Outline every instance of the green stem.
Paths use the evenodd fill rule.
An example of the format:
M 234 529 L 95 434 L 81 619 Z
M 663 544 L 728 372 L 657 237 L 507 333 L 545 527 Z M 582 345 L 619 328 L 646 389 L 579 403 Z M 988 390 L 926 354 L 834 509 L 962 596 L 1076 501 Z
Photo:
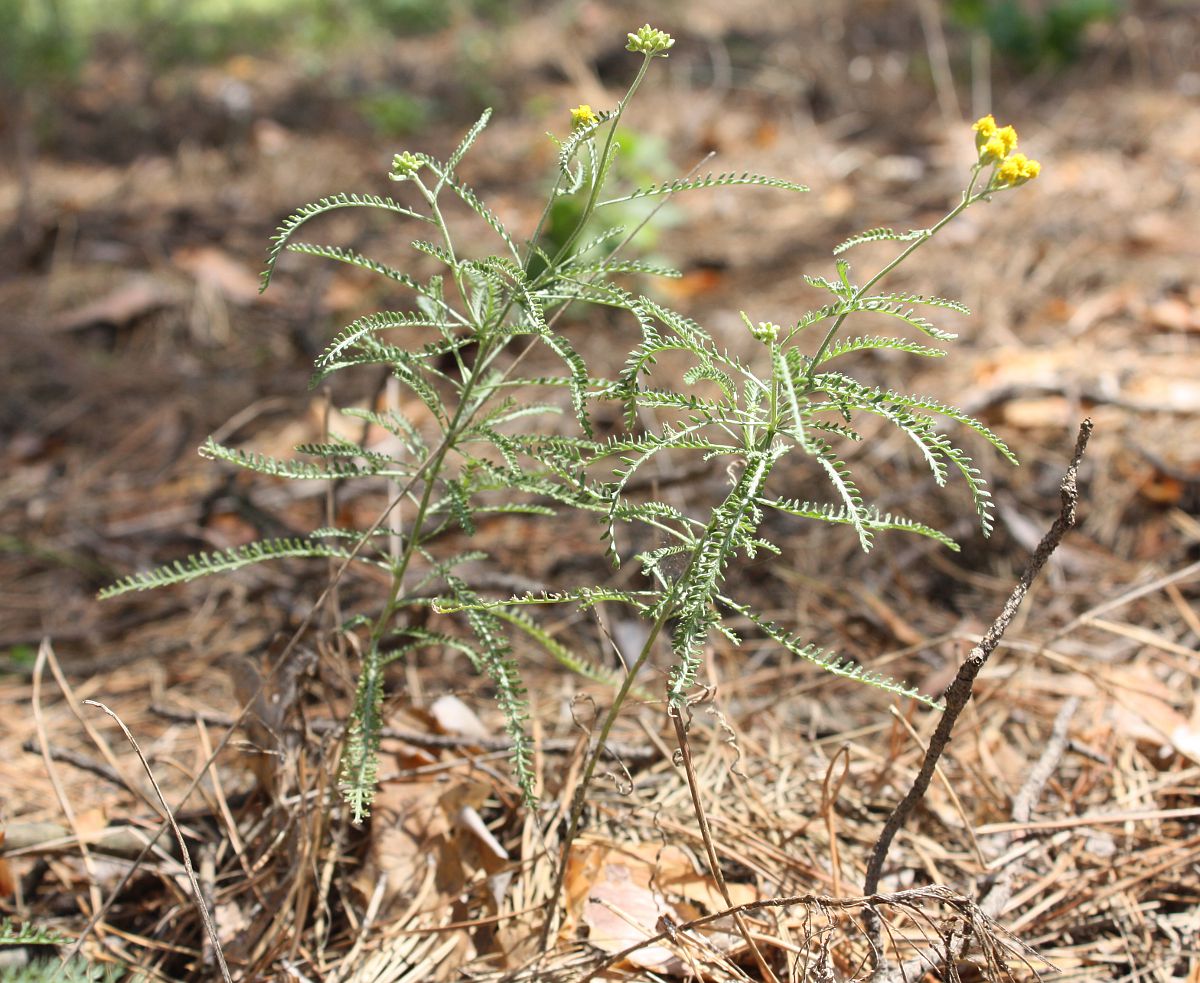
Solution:
M 849 301 L 854 302 L 860 300 L 872 287 L 896 268 L 919 248 L 931 239 L 946 225 L 972 204 L 982 198 L 985 194 L 972 195 L 972 191 L 983 165 L 976 164 L 973 170 L 971 180 L 959 203 L 937 222 L 892 259 L 855 291 Z M 846 311 L 837 317 L 834 323 L 827 332 L 811 360 L 802 388 L 804 396 L 811 391 L 811 383 L 817 367 L 850 312 Z
M 674 587 L 668 594 L 643 646 L 636 658 L 630 665 L 597 734 L 594 746 L 590 752 L 573 797 L 567 832 L 564 839 L 552 893 L 547 905 L 547 913 L 542 930 L 540 947 L 545 952 L 554 922 L 554 917 L 562 892 L 570 849 L 578 833 L 588 789 L 606 745 L 610 733 L 639 672 L 649 657 L 658 638 L 673 610 Z
M 666 623 L 677 611 L 677 597 L 685 590 L 706 543 L 715 532 L 718 517 L 722 515 L 723 506 L 714 511 L 713 518 L 692 550 L 687 568 L 668 590 L 660 605 L 659 612 L 637 657 L 630 665 L 598 732 L 595 744 L 590 752 L 574 796 L 553 891 L 547 907 L 547 918 L 543 925 L 541 945 L 545 949 L 562 889 L 569 851 L 578 832 L 587 792 L 612 729 L 637 676 L 649 657 Z M 749 478 L 744 476 L 726 498 L 726 503 L 740 490 Z M 730 536 L 742 517 L 740 512 L 728 525 L 725 535 Z M 678 693 L 669 693 L 669 702 L 674 705 L 683 702 Z M 773 435 L 769 430 L 764 438 L 767 447 Z M 752 480 L 762 480 L 761 467 Z
M 587 202 L 574 229 L 555 254 L 548 268 L 554 270 L 570 253 L 571 249 L 584 230 L 595 209 L 601 191 L 607 179 L 611 148 L 614 142 L 618 125 L 625 110 L 646 75 L 653 56 L 645 55 L 637 75 L 624 96 L 618 103 L 613 116 L 608 122 L 608 128 L 603 148 L 599 158 L 599 167 L 592 184 Z
M 370 638 L 370 651 L 375 652 L 389 623 L 399 609 L 398 601 L 403 588 L 404 577 L 417 547 L 422 540 L 421 533 L 438 479 L 447 456 L 456 443 L 457 438 L 478 408 L 479 402 L 472 404 L 471 397 L 480 373 L 474 373 L 464 383 L 456 411 L 448 425 L 442 440 L 425 473 L 423 492 L 415 513 L 405 548 L 393 571 L 393 579 L 389 597 L 374 626 Z M 480 358 L 484 356 L 484 346 L 481 342 Z

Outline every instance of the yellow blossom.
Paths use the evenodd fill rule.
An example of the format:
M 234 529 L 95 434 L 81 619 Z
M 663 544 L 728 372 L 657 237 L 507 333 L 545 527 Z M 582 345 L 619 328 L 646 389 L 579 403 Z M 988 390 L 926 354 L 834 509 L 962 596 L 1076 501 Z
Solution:
M 976 133 L 975 139 L 977 150 L 982 151 L 988 140 L 992 138 L 996 133 L 997 127 L 993 116 L 989 114 L 976 121 L 973 127 Z
M 981 148 L 981 158 L 985 160 L 1003 160 L 1006 155 L 1006 146 L 1003 140 L 998 136 L 993 136 L 984 143 Z
M 993 116 L 989 114 L 976 121 L 973 127 L 976 133 L 976 146 L 983 160 L 1003 161 L 1016 149 L 1018 140 L 1016 130 L 1011 126 L 998 126 Z
M 1039 161 L 1027 159 L 1024 154 L 1015 153 L 1001 163 L 996 173 L 995 180 L 998 184 L 1007 187 L 1015 186 L 1037 177 L 1040 173 L 1041 167 Z
M 586 104 L 582 104 L 570 110 L 573 128 L 576 128 L 593 125 L 599 122 L 599 118 L 590 105 Z
M 984 141 L 995 135 L 997 129 L 997 125 L 993 116 L 989 114 L 976 121 L 972 128 L 980 135 L 977 139 Z

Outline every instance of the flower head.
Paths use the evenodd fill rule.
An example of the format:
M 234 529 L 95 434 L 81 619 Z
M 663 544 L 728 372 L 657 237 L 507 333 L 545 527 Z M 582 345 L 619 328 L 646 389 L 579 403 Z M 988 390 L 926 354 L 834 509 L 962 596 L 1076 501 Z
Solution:
M 395 155 L 392 164 L 392 170 L 389 176 L 393 181 L 405 181 L 414 178 L 424 166 L 424 160 L 419 156 L 406 151 Z
M 998 126 L 993 116 L 989 114 L 980 118 L 972 125 L 976 135 L 975 141 L 979 154 L 978 168 L 990 163 L 996 165 L 989 187 L 992 191 L 1017 186 L 1037 177 L 1040 172 L 1040 163 L 1016 152 L 1019 137 L 1012 126 Z
M 668 57 L 666 51 L 675 44 L 674 40 L 669 34 L 653 28 L 647 23 L 635 33 L 628 33 L 628 39 L 627 50 L 644 54 L 650 57 Z
M 760 322 L 755 326 L 751 326 L 751 332 L 753 337 L 764 344 L 771 345 L 777 341 L 780 331 L 780 326 L 771 322 Z
M 1040 174 L 1041 166 L 1038 161 L 1029 159 L 1022 153 L 1014 153 L 1000 164 L 996 172 L 993 182 L 997 187 L 1015 187 L 1035 178 Z
M 1005 145 L 1003 140 L 998 136 L 994 136 L 985 141 L 980 149 L 980 156 L 983 161 L 996 161 L 1003 160 L 1006 155 Z
M 978 121 L 974 126 L 976 133 L 976 146 L 980 153 L 980 161 L 1001 161 L 1007 158 L 1016 148 L 1018 141 L 1017 133 L 1012 126 L 997 127 L 993 117 L 989 115 Z
M 990 114 L 982 117 L 973 124 L 973 128 L 977 134 L 976 142 L 977 146 L 981 146 L 989 139 L 994 136 L 998 128 L 993 115 Z
M 570 110 L 573 129 L 593 125 L 601 121 L 599 116 L 595 113 L 590 105 L 586 104 L 582 104 Z

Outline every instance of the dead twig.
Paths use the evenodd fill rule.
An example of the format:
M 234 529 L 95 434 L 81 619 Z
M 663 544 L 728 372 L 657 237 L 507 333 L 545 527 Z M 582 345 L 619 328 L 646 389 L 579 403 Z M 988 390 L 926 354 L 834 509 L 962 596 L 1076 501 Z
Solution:
M 837 749 L 829 761 L 822 787 L 821 805 L 820 810 L 825 822 L 829 846 L 833 893 L 840 896 L 842 892 L 841 863 L 838 841 L 837 829 L 836 800 L 850 771 L 850 746 L 847 741 Z M 843 769 L 835 784 L 832 780 L 834 768 L 840 757 L 843 762 Z
M 868 863 L 865 881 L 865 894 L 874 894 L 878 887 L 884 864 L 894 838 L 925 794 L 934 775 L 937 764 L 947 748 L 954 725 L 969 701 L 976 678 L 999 643 L 1038 574 L 1076 521 L 1078 500 L 1077 477 L 1080 463 L 1093 429 L 1092 421 L 1086 418 L 1081 425 L 1070 464 L 1061 484 L 1061 506 L 1059 515 L 1039 544 L 1001 611 L 962 665 L 945 694 L 946 707 L 931 740 L 920 770 L 908 792 L 892 812 L 881 831 Z M 876 963 L 875 975 L 885 973 L 888 964 L 883 948 L 881 918 L 873 905 L 866 912 L 866 924 Z
M 42 712 L 41 691 L 43 672 L 48 660 L 54 656 L 49 639 L 43 639 L 40 645 L 33 675 L 31 703 L 37 731 L 37 737 L 48 777 L 56 797 L 70 828 L 78 843 L 81 856 L 89 878 L 89 897 L 94 917 L 100 908 L 101 898 L 97 875 L 92 856 L 85 839 L 81 834 L 76 815 L 51 759 L 44 717 Z
M 40 755 L 44 753 L 53 761 L 69 764 L 78 769 L 93 774 L 123 791 L 129 791 L 129 786 L 125 779 L 106 764 L 75 750 L 47 743 L 44 750 L 35 738 L 29 738 L 20 747 L 28 753 Z
M 1040 797 L 1048 780 L 1057 768 L 1069 744 L 1068 732 L 1070 723 L 1079 705 L 1079 698 L 1072 697 L 1065 701 L 1056 717 L 1046 747 L 1013 800 L 1011 813 L 1014 823 L 1028 823 L 1034 806 Z M 1029 853 L 1021 853 L 1003 867 L 990 889 L 979 904 L 981 912 L 989 918 L 998 918 L 1004 911 L 1012 895 L 1013 879 L 1029 867 Z M 901 979 L 916 978 L 931 968 L 936 972 L 953 960 L 965 958 L 971 938 L 962 936 L 949 950 L 927 952 L 904 962 L 899 973 Z M 1012 832 L 997 837 L 1001 842 L 1001 852 L 1006 851 L 1013 838 Z

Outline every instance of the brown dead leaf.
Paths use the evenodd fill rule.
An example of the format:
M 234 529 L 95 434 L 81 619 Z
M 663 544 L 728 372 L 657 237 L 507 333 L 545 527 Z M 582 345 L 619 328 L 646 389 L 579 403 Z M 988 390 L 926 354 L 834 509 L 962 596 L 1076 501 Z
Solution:
M 1123 669 L 1114 667 L 1105 674 L 1111 685 L 1110 693 L 1115 703 L 1114 718 L 1116 728 L 1135 740 L 1173 749 L 1200 765 L 1200 720 L 1190 720 L 1174 707 L 1175 692 L 1138 667 Z
M 615 845 L 597 840 L 585 841 L 569 860 L 566 882 L 568 916 L 563 932 L 573 932 L 580 921 L 589 929 L 589 942 L 608 952 L 616 952 L 661 932 L 663 919 L 679 924 L 703 914 L 724 910 L 728 906 L 708 872 L 698 871 L 692 858 L 680 848 L 649 843 Z M 666 973 L 683 973 L 685 964 L 669 944 L 656 944 L 636 950 L 626 961 L 642 969 Z M 728 953 L 742 948 L 742 940 L 725 925 L 708 926 L 702 932 L 706 949 Z M 733 883 L 727 885 L 733 905 L 748 903 L 758 898 L 752 885 Z
M 1093 295 L 1088 295 L 1072 307 L 1066 300 L 1060 300 L 1071 312 L 1065 317 L 1067 334 L 1075 338 L 1084 333 L 1097 324 L 1121 315 L 1127 314 L 1136 301 L 1137 287 L 1132 284 L 1122 284 L 1110 289 L 1101 291 Z
M 1184 358 L 1144 361 L 1134 372 L 1123 387 L 1123 395 L 1132 401 L 1148 406 L 1155 407 L 1158 411 L 1185 414 L 1200 414 L 1200 381 L 1196 380 L 1193 364 Z
M 664 292 L 678 299 L 686 299 L 705 295 L 721 288 L 727 278 L 722 270 L 709 266 L 697 266 L 696 268 L 687 271 L 679 278 L 662 280 L 658 287 Z
M 976 362 L 973 368 L 976 384 L 983 388 L 1034 387 L 1053 389 L 1062 385 L 1064 379 L 1071 379 L 1070 369 L 1079 364 L 1081 355 L 1076 344 L 1070 348 L 998 348 Z
M 3 857 L 0 857 L 0 897 L 11 897 L 15 892 L 15 881 L 10 867 L 7 860 Z M 5 836 L 5 831 L 0 829 L 0 847 L 3 847 Z
M 1144 499 L 1157 505 L 1175 505 L 1181 501 L 1185 492 L 1184 483 L 1174 476 L 1165 474 L 1155 469 L 1147 469 L 1146 477 L 1138 481 L 1137 486 L 1139 495 Z
M 656 881 L 670 899 L 684 898 L 703 907 L 705 913 L 713 913 L 724 910 L 729 907 L 712 877 L 707 870 L 698 870 L 694 861 L 684 850 L 675 846 L 657 847 L 652 844 L 640 844 L 637 851 L 645 857 L 652 847 L 656 856 L 647 858 L 649 862 L 656 864 L 657 874 Z M 726 886 L 733 906 L 751 903 L 758 899 L 758 893 L 753 885 L 727 881 Z
M 95 300 L 87 302 L 64 312 L 51 319 L 46 327 L 53 332 L 67 332 L 104 324 L 123 327 L 138 319 L 179 301 L 179 291 L 172 285 L 160 278 L 149 274 L 134 274 L 126 277 L 114 289 Z
M 250 268 L 221 249 L 211 246 L 181 247 L 173 253 L 172 260 L 177 267 L 191 275 L 198 285 L 209 288 L 229 302 L 241 306 L 247 306 L 260 300 L 259 288 L 260 282 L 258 274 Z
M 385 878 L 385 898 L 410 901 L 424 891 L 428 877 L 440 868 L 458 862 L 457 851 L 450 836 L 450 824 L 440 804 L 443 787 L 433 782 L 383 782 L 372 808 L 371 840 L 367 865 Z
M 371 840 L 365 879 L 359 886 L 368 894 L 379 876 L 385 877 L 384 900 L 400 898 L 409 903 L 432 887 L 441 898 L 431 896 L 426 907 L 431 910 L 443 908 L 461 893 L 462 887 L 482 869 L 492 879 L 493 896 L 504 893 L 509 879 L 502 876 L 509 866 L 509 857 L 502 844 L 490 833 L 477 810 L 489 797 L 490 787 L 481 783 L 461 779 L 453 782 L 417 781 L 383 782 L 372 808 Z
M 594 878 L 581 887 L 586 895 L 582 910 L 582 920 L 589 930 L 589 943 L 608 953 L 618 952 L 658 932 L 660 920 L 665 916 L 676 922 L 680 917 L 650 885 L 650 869 L 633 858 L 623 858 L 614 851 L 605 851 L 606 855 L 599 865 Z M 684 971 L 684 963 L 666 946 L 659 944 L 641 947 L 627 959 L 637 967 L 656 972 L 676 974 Z
M 1200 308 L 1181 297 L 1172 296 L 1161 299 L 1150 305 L 1146 312 L 1147 319 L 1151 326 L 1164 330 L 1180 332 L 1200 332 Z
M 1006 424 L 1013 427 L 1024 429 L 1047 427 L 1061 428 L 1070 419 L 1073 409 L 1072 405 L 1066 398 L 1059 396 L 1018 398 L 1003 403 L 1003 417 Z

